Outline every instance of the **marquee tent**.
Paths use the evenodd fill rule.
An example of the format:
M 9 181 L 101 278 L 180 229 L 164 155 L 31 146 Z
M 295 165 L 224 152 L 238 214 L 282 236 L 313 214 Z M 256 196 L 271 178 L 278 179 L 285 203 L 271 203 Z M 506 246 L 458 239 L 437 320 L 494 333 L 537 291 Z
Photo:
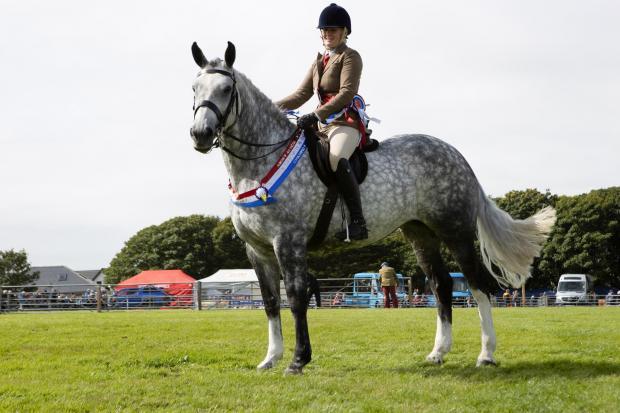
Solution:
M 118 284 L 114 289 L 117 291 L 127 288 L 135 288 L 148 285 L 156 286 L 163 289 L 167 294 L 178 296 L 192 296 L 193 285 L 197 280 L 180 270 L 149 270 L 143 271 L 135 276 L 125 280 Z
M 260 296 L 260 289 L 255 271 L 252 269 L 222 269 L 209 276 L 199 280 L 203 291 L 203 295 L 212 296 L 227 295 Z

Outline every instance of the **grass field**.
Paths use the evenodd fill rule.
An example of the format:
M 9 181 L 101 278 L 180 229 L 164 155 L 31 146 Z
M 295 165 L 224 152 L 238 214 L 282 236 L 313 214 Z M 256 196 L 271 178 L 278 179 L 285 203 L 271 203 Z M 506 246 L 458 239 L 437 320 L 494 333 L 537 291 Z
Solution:
M 426 364 L 423 360 L 433 345 L 436 313 L 431 309 L 369 310 L 310 310 L 309 315 L 314 357 L 302 376 L 282 376 L 291 355 L 295 337 L 289 310 L 282 312 L 286 351 L 284 361 L 269 373 L 254 370 L 266 351 L 267 333 L 265 313 L 257 310 L 207 311 L 169 311 L 98 313 L 91 312 L 0 315 L 0 411 L 170 411 L 308 411 L 515 412 L 548 411 L 561 412 L 620 411 L 620 308 L 562 308 L 494 309 L 500 367 L 474 368 L 480 347 L 477 311 L 473 309 L 455 309 L 453 349 L 441 367 Z

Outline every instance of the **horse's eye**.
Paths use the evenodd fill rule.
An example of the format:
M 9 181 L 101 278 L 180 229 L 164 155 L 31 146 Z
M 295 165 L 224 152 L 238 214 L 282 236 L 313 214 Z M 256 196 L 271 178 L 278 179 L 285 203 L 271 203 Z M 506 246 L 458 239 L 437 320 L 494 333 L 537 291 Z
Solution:
M 227 94 L 231 92 L 232 88 L 229 84 L 228 86 L 226 86 L 223 90 L 224 93 Z

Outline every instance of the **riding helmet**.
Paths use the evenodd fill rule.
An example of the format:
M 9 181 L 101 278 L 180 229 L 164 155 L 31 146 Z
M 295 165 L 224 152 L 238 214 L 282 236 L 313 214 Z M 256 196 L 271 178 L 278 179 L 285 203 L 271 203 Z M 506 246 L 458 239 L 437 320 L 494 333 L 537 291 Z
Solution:
M 343 7 L 339 6 L 335 3 L 331 3 L 330 5 L 323 9 L 321 13 L 319 18 L 318 29 L 331 28 L 342 27 L 346 27 L 349 35 L 352 32 L 351 27 L 351 21 L 350 17 L 348 13 Z
M 389 267 L 389 263 L 387 262 L 383 262 L 381 265 L 381 267 Z

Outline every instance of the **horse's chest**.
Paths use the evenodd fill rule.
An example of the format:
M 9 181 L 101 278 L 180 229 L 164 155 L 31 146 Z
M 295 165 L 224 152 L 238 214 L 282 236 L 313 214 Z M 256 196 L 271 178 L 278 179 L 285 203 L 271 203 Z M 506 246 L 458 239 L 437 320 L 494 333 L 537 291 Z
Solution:
M 272 232 L 273 226 L 262 214 L 252 213 L 248 213 L 242 210 L 235 210 L 232 214 L 232 218 L 233 224 L 238 234 L 243 241 L 252 245 L 271 243 L 270 242 L 273 236 Z

